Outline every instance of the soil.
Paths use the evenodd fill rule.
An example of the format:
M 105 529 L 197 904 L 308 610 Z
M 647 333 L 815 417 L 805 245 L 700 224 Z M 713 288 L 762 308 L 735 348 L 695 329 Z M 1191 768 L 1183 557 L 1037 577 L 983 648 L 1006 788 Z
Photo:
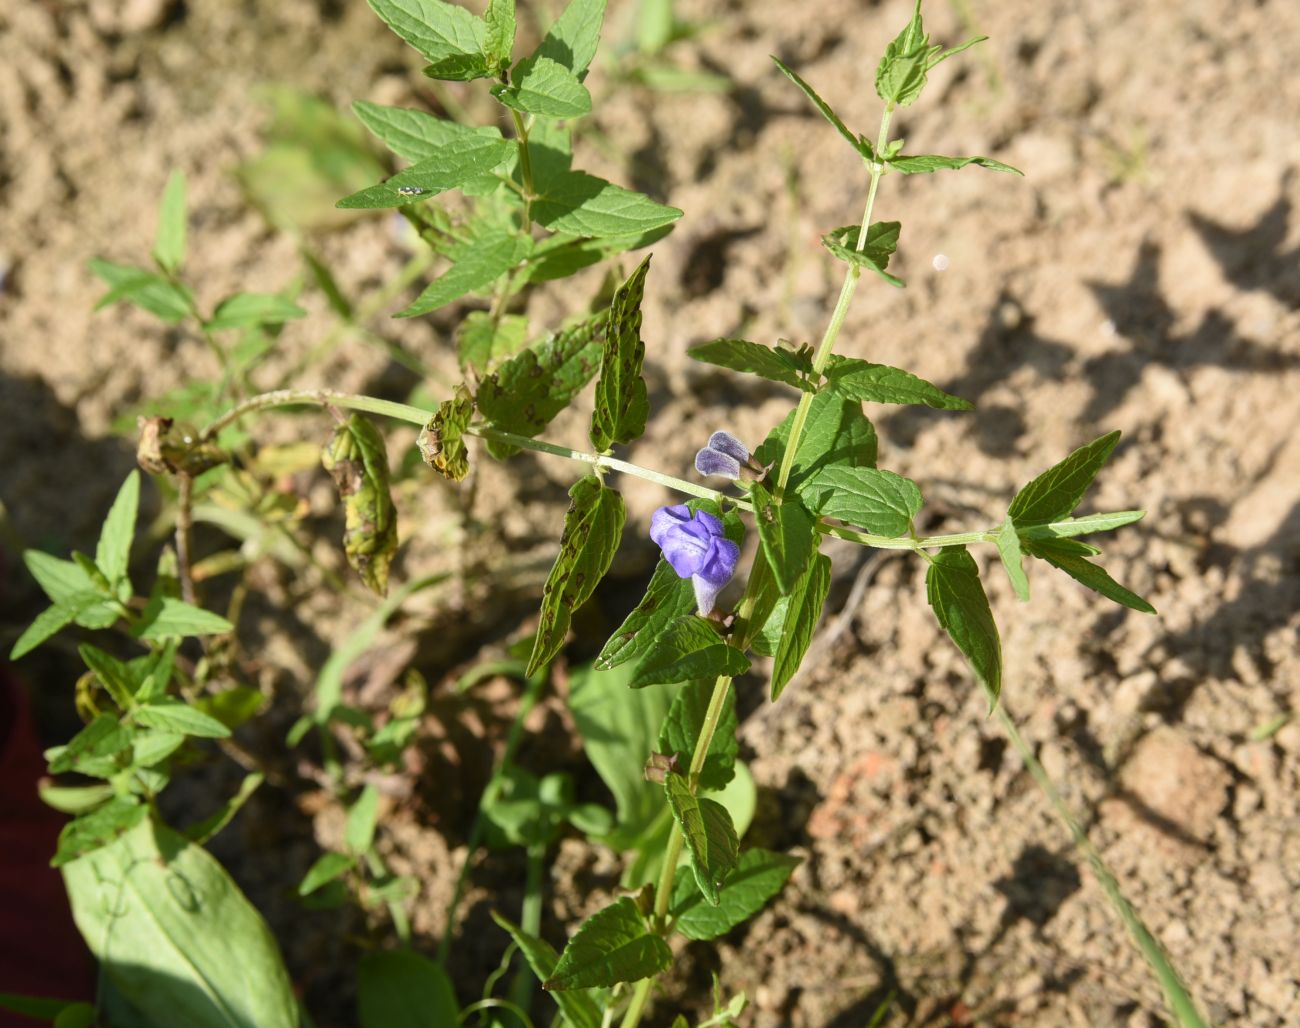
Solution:
M 1300 135 L 1300 7 L 1282 2 L 1133 5 L 1116 0 L 927 4 L 927 27 L 946 45 L 978 32 L 992 41 L 937 68 L 924 98 L 893 121 L 913 152 L 988 154 L 1025 170 L 1025 179 L 975 170 L 885 180 L 876 216 L 904 223 L 896 270 L 909 288 L 864 283 L 839 351 L 905 367 L 977 403 L 974 415 L 881 411 L 882 463 L 923 485 L 931 530 L 958 531 L 994 523 L 1018 485 L 1080 444 L 1117 427 L 1124 439 L 1086 503 L 1095 510 L 1146 508 L 1146 520 L 1106 540 L 1106 567 L 1160 609 L 1158 618 L 1124 612 L 1039 564 L 1024 606 L 996 572 L 987 578 L 1006 653 L 1005 702 L 1215 1024 L 1300 1024 L 1300 435 Z M 742 749 L 761 791 L 751 841 L 804 858 L 787 890 L 716 949 L 695 944 L 665 985 L 653 1023 L 698 1010 L 710 970 L 750 997 L 747 1025 L 862 1025 L 890 998 L 889 1024 L 1145 1025 L 1162 1023 L 1160 992 L 925 606 L 921 563 L 845 547 L 836 556 L 832 610 L 806 668 L 774 706 L 754 680 L 741 683 Z M 302 274 L 294 240 L 249 208 L 230 170 L 260 150 L 258 84 L 285 81 L 335 102 L 430 103 L 417 65 L 361 3 L 23 0 L 0 11 L 0 492 L 7 534 L 6 633 L 39 607 L 12 548 L 87 549 L 134 450 L 110 425 L 133 404 L 216 369 L 200 341 L 121 306 L 98 312 L 87 259 L 146 260 L 156 201 L 172 168 L 189 174 L 191 281 L 205 307 L 239 288 L 280 288 Z M 834 302 L 839 274 L 817 240 L 859 216 L 865 184 L 858 160 L 770 63 L 771 52 L 801 71 L 853 126 L 875 131 L 874 59 L 908 15 L 908 2 L 700 3 L 679 5 L 709 29 L 669 51 L 677 63 L 730 75 L 730 94 L 667 95 L 626 87 L 600 100 L 578 163 L 684 208 L 685 219 L 656 249 L 644 315 L 653 419 L 631 459 L 683 473 L 704 435 L 720 426 L 756 443 L 792 403 L 784 390 L 717 374 L 685 358 L 689 345 L 718 336 L 815 341 Z M 384 830 L 394 866 L 420 874 L 412 922 L 421 947 L 435 947 L 479 791 L 517 705 L 517 689 L 500 679 L 462 695 L 451 684 L 480 651 L 496 655 L 538 596 L 572 467 L 528 457 L 482 474 L 474 515 L 495 529 L 466 543 L 452 519 L 458 500 L 436 482 L 402 493 L 403 577 L 461 568 L 486 551 L 510 562 L 503 602 L 473 583 L 432 593 L 350 681 L 381 690 L 407 659 L 426 675 L 436 699 L 416 765 L 388 784 Z M 347 1023 L 353 913 L 303 913 L 289 887 L 341 825 L 308 780 L 290 789 L 266 788 L 214 848 L 269 918 L 319 1024 Z M 366 613 L 303 577 L 267 572 L 252 613 L 273 705 L 268 727 L 245 742 L 272 753 L 335 638 Z M 517 911 L 523 865 L 508 853 L 477 857 L 452 960 L 463 1002 L 474 997 L 504 948 L 485 918 L 490 901 Z M 363 295 L 394 275 L 407 254 L 378 218 L 312 238 L 346 289 Z M 547 937 L 609 897 L 618 873 L 610 854 L 565 839 L 548 882 Z M 377 348 L 351 340 L 302 382 L 404 395 L 412 382 Z M 561 702 L 550 698 L 529 719 L 528 766 L 573 770 L 593 790 Z M 65 731 L 76 664 L 56 645 L 25 662 L 49 734 Z M 435 369 L 434 396 L 454 375 L 449 316 L 374 325 Z M 264 375 L 283 375 L 333 324 L 322 295 L 303 293 L 310 316 L 285 330 Z M 628 597 L 650 564 L 643 531 L 662 492 L 629 480 Z M 596 282 L 532 302 L 534 325 L 549 324 Z M 182 799 L 207 806 L 236 773 L 209 769 Z M 311 438 L 325 422 L 292 418 L 257 430 L 263 438 Z M 556 439 L 581 444 L 583 418 L 557 422 Z M 314 482 L 313 511 L 330 508 Z

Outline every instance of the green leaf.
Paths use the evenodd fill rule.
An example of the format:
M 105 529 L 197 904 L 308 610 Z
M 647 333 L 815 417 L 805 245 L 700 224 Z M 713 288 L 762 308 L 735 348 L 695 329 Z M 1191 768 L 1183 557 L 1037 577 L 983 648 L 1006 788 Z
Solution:
M 689 868 L 681 867 L 676 872 L 670 913 L 674 921 L 675 930 L 692 940 L 709 940 L 719 937 L 759 912 L 768 901 L 782 889 L 799 862 L 798 858 L 761 849 L 750 849 L 741 855 L 737 866 L 720 891 L 718 905 L 712 905 L 705 902 Z
M 507 361 L 481 383 L 476 399 L 480 411 L 493 426 L 504 431 L 532 437 L 546 427 L 596 373 L 601 361 L 601 340 L 608 316 L 602 311 L 557 334 L 553 334 Z M 490 448 L 497 457 L 509 456 L 516 449 L 493 444 Z
M 223 723 L 180 700 L 169 697 L 162 697 L 149 703 L 136 707 L 133 714 L 135 721 L 146 726 L 191 736 L 210 738 L 228 738 L 232 733 Z
M 641 305 L 650 258 L 648 254 L 624 283 L 615 290 L 610 305 L 600 375 L 595 388 L 595 404 L 588 434 L 597 452 L 607 451 L 613 443 L 628 444 L 643 434 L 648 413 L 647 389 L 642 374 L 645 346 L 640 335 L 642 320 Z
M 512 56 L 517 26 L 515 0 L 489 0 L 483 18 L 486 28 L 484 51 L 491 66 L 498 67 L 508 64 Z
M 671 809 L 679 825 L 691 856 L 697 884 L 707 901 L 716 906 L 720 901 L 719 891 L 730 872 L 736 868 L 739 854 L 739 842 L 727 808 L 712 800 L 696 798 L 683 775 L 671 773 L 666 776 L 665 789 Z
M 184 744 L 185 736 L 180 733 L 168 731 L 147 731 L 136 733 L 132 746 L 132 767 L 137 768 L 152 768 L 164 761 Z
M 681 616 L 691 614 L 696 606 L 692 580 L 680 578 L 666 559 L 661 558 L 658 562 L 643 598 L 601 650 L 595 665 L 598 670 L 607 670 L 641 657 L 657 642 L 670 622 Z
M 1144 599 L 1113 580 L 1104 569 L 1093 563 L 1067 545 L 1073 540 L 1034 540 L 1024 539 L 1023 546 L 1026 553 L 1044 560 L 1061 570 L 1088 588 L 1122 605 L 1143 613 L 1156 614 L 1156 609 Z
M 871 422 L 864 416 L 859 401 L 847 399 L 831 390 L 823 390 L 815 394 L 810 405 L 786 490 L 798 493 L 806 480 L 826 466 L 875 467 L 877 453 L 877 437 Z M 759 464 L 780 467 L 795 415 L 793 410 L 768 436 L 754 454 Z
M 322 464 L 334 480 L 345 511 L 344 551 L 349 563 L 371 590 L 380 596 L 386 592 L 390 565 L 398 545 L 396 509 L 391 496 L 389 468 L 385 441 L 373 424 L 359 413 L 352 413 L 344 424 L 339 425 L 322 453 Z
M 351 853 L 358 855 L 362 855 L 369 850 L 373 842 L 378 813 L 379 793 L 377 787 L 372 783 L 366 785 L 357 799 L 348 811 L 345 830 L 345 843 Z
M 1000 559 L 1018 599 L 1025 603 L 1029 598 L 1029 583 L 1024 570 L 1020 540 L 1013 522 L 1009 517 L 994 536 Z
M 621 982 L 632 982 L 656 975 L 672 964 L 672 952 L 662 938 L 649 932 L 634 900 L 626 895 L 588 918 L 569 941 L 559 959 L 553 973 L 543 984 L 547 991 L 612 986 Z
M 899 222 L 878 222 L 871 225 L 862 247 L 856 246 L 861 226 L 851 225 L 840 228 L 822 237 L 823 244 L 832 255 L 852 265 L 870 269 L 892 285 L 902 287 L 906 284 L 900 279 L 886 271 L 890 256 L 896 251 L 901 226 Z
M 192 296 L 187 288 L 151 271 L 127 265 L 122 265 L 96 258 L 89 262 L 90 270 L 108 284 L 110 291 L 97 301 L 94 309 L 98 310 L 120 301 L 130 302 L 155 315 L 168 324 L 174 324 L 183 320 L 191 313 L 193 301 Z
M 926 577 L 927 598 L 941 626 L 965 656 L 985 689 L 990 701 L 990 709 L 995 706 L 1001 689 L 1002 661 L 1000 638 L 980 579 L 977 565 L 964 546 L 944 548 L 932 558 Z
M 771 700 L 776 701 L 800 667 L 822 613 L 831 580 L 831 560 L 818 552 L 791 592 L 781 623 L 779 638 L 773 653 L 774 660 L 771 684 Z
M 169 176 L 160 205 L 153 254 L 154 258 L 163 268 L 173 273 L 179 270 L 184 261 L 186 249 L 186 185 L 184 172 L 177 170 Z
M 311 866 L 298 887 L 298 896 L 307 896 L 329 883 L 339 878 L 356 865 L 356 858 L 342 853 L 328 852 L 321 855 Z
M 121 487 L 103 523 L 96 550 L 95 563 L 110 583 L 116 583 L 126 575 L 139 502 L 139 472 L 132 469 Z
M 524 261 L 532 250 L 532 239 L 512 227 L 492 225 L 472 227 L 468 237 L 447 251 L 446 256 L 453 266 L 429 284 L 413 302 L 394 316 L 401 318 L 419 316 L 440 308 L 470 293 L 483 291 L 503 275 Z
M 9 654 L 10 660 L 18 660 L 77 619 L 80 614 L 101 604 L 102 600 L 97 593 L 87 592 L 73 595 L 41 612 L 15 642 Z
M 911 105 L 925 87 L 928 71 L 942 47 L 938 45 L 930 45 L 928 33 L 924 33 L 920 10 L 922 0 L 916 0 L 913 16 L 907 25 L 888 46 L 876 72 L 875 83 L 878 96 L 887 103 L 903 106 Z
M 607 0 L 571 0 L 543 39 L 534 55 L 549 58 L 566 68 L 581 82 L 597 50 Z
M 82 644 L 79 648 L 79 653 L 87 667 L 93 672 L 118 707 L 123 711 L 130 710 L 136 703 L 134 695 L 137 684 L 134 679 L 129 666 L 102 650 L 90 644 Z
M 207 818 L 188 826 L 184 832 L 185 836 L 193 842 L 201 845 L 205 843 L 225 828 L 264 781 L 264 775 L 259 772 L 253 772 L 244 777 L 236 794 Z
M 1114 431 L 1078 449 L 1054 466 L 1032 480 L 1019 491 L 1009 506 L 1008 517 L 1019 526 L 1045 523 L 1063 518 L 1071 513 L 1078 504 L 1101 468 L 1106 463 L 1119 440 L 1121 432 Z
M 450 59 L 478 58 L 483 66 L 483 75 L 488 73 L 484 53 L 487 43 L 487 25 L 465 8 L 438 0 L 368 0 L 371 7 L 388 26 L 427 60 L 437 65 L 441 62 L 453 63 Z
M 136 637 L 142 640 L 155 640 L 175 636 L 195 636 L 230 633 L 235 628 L 226 618 L 170 597 L 160 596 L 151 601 L 144 611 L 141 621 L 135 631 Z
M 7 1010 L 33 1019 L 53 1022 L 65 1012 L 75 1008 L 85 1007 L 89 1010 L 91 1018 L 83 1023 L 88 1026 L 94 1023 L 95 1007 L 75 1001 L 23 995 L 12 993 L 0 993 L 0 1010 Z
M 658 753 L 680 755 L 680 767 L 692 766 L 697 741 L 704 723 L 714 687 L 713 680 L 687 682 L 678 692 L 659 733 Z M 725 699 L 708 752 L 699 773 L 699 787 L 707 792 L 724 789 L 734 776 L 738 750 L 736 737 L 737 725 L 734 689 L 728 688 Z
M 472 311 L 463 319 L 457 329 L 456 336 L 459 364 L 462 370 L 472 367 L 482 374 L 491 370 L 498 362 L 515 354 L 523 348 L 527 338 L 528 322 L 526 316 L 507 314 L 496 320 L 488 311 Z
M 468 454 L 463 439 L 473 413 L 473 401 L 463 385 L 458 385 L 452 398 L 442 402 L 435 413 L 421 430 L 417 438 L 417 446 L 425 463 L 433 468 L 450 481 L 462 481 L 468 473 Z
M 131 749 L 134 733 L 129 726 L 122 725 L 113 714 L 101 713 L 79 731 L 66 745 L 49 749 L 45 754 L 51 775 L 73 771 L 105 777 L 124 766 L 123 760 L 117 758 Z
M 307 313 L 303 308 L 277 294 L 253 293 L 238 293 L 217 304 L 213 317 L 204 326 L 210 331 L 274 325 L 305 317 Z
M 671 684 L 723 674 L 734 677 L 747 671 L 750 663 L 739 650 L 727 644 L 708 621 L 689 613 L 674 619 L 656 641 L 654 646 L 637 667 L 629 685 L 637 689 L 656 684 Z
M 59 603 L 73 599 L 87 593 L 101 594 L 96 584 L 85 570 L 74 561 L 62 559 L 39 550 L 29 549 L 23 552 L 23 560 L 29 571 L 52 602 Z
M 839 395 L 862 402 L 925 405 L 936 409 L 958 411 L 973 409 L 973 405 L 967 401 L 947 393 L 932 384 L 909 373 L 890 366 L 874 364 L 861 360 L 833 355 L 828 362 L 826 380 L 828 388 Z
M 990 158 L 980 156 L 960 157 L 948 157 L 937 155 L 899 155 L 888 159 L 888 165 L 896 171 L 902 174 L 928 173 L 945 169 L 958 169 L 972 164 L 993 170 L 1005 172 L 1023 176 L 1023 172 L 1013 167 Z
M 1109 531 L 1140 521 L 1145 515 L 1145 511 L 1136 510 L 1116 512 L 1091 514 L 1021 527 L 1021 534 L 1026 539 L 1039 539 L 1066 538 L 1089 533 Z
M 38 793 L 43 803 L 60 812 L 75 815 L 86 813 L 101 805 L 116 794 L 114 787 L 106 783 L 80 786 L 38 785 Z
M 833 110 L 804 79 L 773 55 L 772 59 L 777 66 L 807 97 L 817 108 L 824 117 L 863 159 L 870 162 L 875 160 L 874 148 L 867 139 L 850 131 L 844 123 Z
M 358 967 L 358 1005 L 361 1028 L 427 1028 L 434 1025 L 455 1026 L 459 1020 L 459 1006 L 451 980 L 443 968 L 427 958 L 410 950 L 371 951 L 362 957 Z
M 924 503 L 920 490 L 914 482 L 892 472 L 875 469 L 832 466 L 818 471 L 800 486 L 799 495 L 811 511 L 821 516 L 839 519 L 872 533 L 893 538 L 905 535 L 911 527 L 913 519 Z
M 435 157 L 444 147 L 465 145 L 477 137 L 496 140 L 501 138 L 499 130 L 491 128 L 476 128 L 438 117 L 420 110 L 379 105 L 357 100 L 352 109 L 360 121 L 396 155 L 406 160 L 417 163 Z
M 751 487 L 755 521 L 762 546 L 781 594 L 789 594 L 811 561 L 817 547 L 816 520 L 796 494 L 789 492 L 779 504 L 763 486 L 756 484 Z
M 768 380 L 788 384 L 805 391 L 816 391 L 810 379 L 813 373 L 811 357 L 805 352 L 797 352 L 779 347 L 773 348 L 745 340 L 721 338 L 688 350 L 688 356 L 698 361 L 757 375 Z
M 546 982 L 553 974 L 560 955 L 544 940 L 529 934 L 493 910 L 491 915 L 495 923 L 510 935 L 539 981 Z M 581 990 L 558 991 L 554 996 L 567 1025 L 573 1028 L 600 1028 L 602 1017 L 601 1009 L 591 995 Z
M 504 105 L 517 111 L 552 118 L 576 118 L 591 112 L 592 106 L 591 95 L 578 78 L 563 65 L 541 54 L 536 54 L 517 65 L 510 85 L 498 84 L 492 88 L 492 93 Z
M 681 210 L 658 203 L 640 193 L 630 191 L 584 172 L 565 170 L 540 179 L 535 184 L 540 196 L 532 203 L 531 211 L 535 221 L 550 231 L 589 237 L 619 237 L 649 232 L 675 222 L 682 214 Z
M 122 833 L 130 831 L 145 822 L 148 816 L 148 807 L 135 796 L 117 796 L 101 807 L 68 823 L 60 832 L 56 852 L 51 861 L 51 867 L 62 867 L 118 840 Z M 73 913 L 84 936 L 86 931 L 77 915 L 77 899 L 68 885 L 69 896 L 73 903 Z M 87 937 L 86 942 L 93 947 L 93 940 Z
M 433 155 L 416 163 L 385 181 L 352 194 L 337 202 L 337 207 L 348 209 L 371 209 L 397 207 L 425 200 L 448 190 L 461 187 L 506 161 L 514 152 L 513 144 L 496 133 L 477 132 L 452 139 Z
M 604 487 L 596 475 L 588 475 L 578 481 L 570 490 L 571 504 L 565 517 L 559 555 L 543 589 L 542 608 L 539 628 L 527 671 L 530 676 L 559 652 L 565 641 L 573 611 L 588 599 L 610 566 L 620 541 L 625 518 L 624 504 L 619 492 Z

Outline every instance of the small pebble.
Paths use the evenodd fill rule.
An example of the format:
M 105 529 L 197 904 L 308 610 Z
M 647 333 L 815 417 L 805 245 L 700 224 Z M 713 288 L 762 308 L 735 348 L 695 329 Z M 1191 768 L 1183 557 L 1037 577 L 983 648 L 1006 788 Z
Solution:
M 950 265 L 949 258 L 943 254 L 936 254 L 932 260 L 932 265 L 935 271 L 940 272 L 946 271 Z

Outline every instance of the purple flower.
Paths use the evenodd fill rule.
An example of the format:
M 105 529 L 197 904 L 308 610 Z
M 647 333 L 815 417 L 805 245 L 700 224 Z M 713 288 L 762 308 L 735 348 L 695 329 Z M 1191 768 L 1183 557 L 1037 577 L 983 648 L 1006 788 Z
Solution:
M 665 557 L 679 578 L 692 578 L 699 612 L 705 616 L 712 611 L 717 595 L 733 576 L 740 556 L 740 547 L 725 536 L 722 522 L 715 516 L 703 511 L 692 512 L 685 504 L 662 507 L 652 515 L 650 537 L 661 548 Z
M 711 436 L 706 447 L 698 451 L 695 460 L 695 468 L 701 474 L 707 476 L 717 476 L 737 480 L 741 477 L 742 468 L 752 472 L 757 476 L 764 470 L 753 462 L 749 451 L 738 439 L 724 431 L 717 431 Z

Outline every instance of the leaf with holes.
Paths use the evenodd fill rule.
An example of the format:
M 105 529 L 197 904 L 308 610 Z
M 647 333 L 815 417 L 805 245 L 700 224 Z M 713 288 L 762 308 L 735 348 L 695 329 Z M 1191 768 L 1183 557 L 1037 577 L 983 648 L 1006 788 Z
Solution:
M 595 404 L 590 425 L 589 436 L 595 449 L 601 452 L 608 450 L 612 443 L 628 444 L 643 434 L 648 414 L 647 390 L 642 371 L 645 349 L 640 333 L 642 322 L 641 305 L 650 258 L 649 254 L 615 292 L 610 305 L 600 375 L 595 388 Z

